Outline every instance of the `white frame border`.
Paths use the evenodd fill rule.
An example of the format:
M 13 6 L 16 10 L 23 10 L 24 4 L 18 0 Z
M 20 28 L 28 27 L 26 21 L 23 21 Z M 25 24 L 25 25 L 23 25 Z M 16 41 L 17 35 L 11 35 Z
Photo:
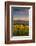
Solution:
M 29 21 L 31 21 L 32 22 L 32 6 L 26 5 L 23 6 L 23 5 L 10 5 L 9 9 L 10 8 L 10 40 L 32 40 L 32 31 L 29 31 L 31 33 L 29 34 L 30 36 L 20 36 L 20 39 L 19 36 L 13 36 L 13 37 L 11 37 L 11 7 L 31 7 L 31 10 L 30 11 L 31 11 L 30 15 L 29 15 Z M 30 19 L 31 18 L 31 20 Z M 31 26 L 32 27 L 32 25 Z M 30 27 L 29 28 L 30 29 Z M 30 15 L 31 15 L 31 16 Z M 30 22 L 29 22 L 30 23 Z M 31 24 L 32 24 L 32 23 Z M 30 25 L 30 24 L 29 24 Z M 32 30 L 32 29 L 31 29 Z M 30 34 L 31 34 L 31 35 Z

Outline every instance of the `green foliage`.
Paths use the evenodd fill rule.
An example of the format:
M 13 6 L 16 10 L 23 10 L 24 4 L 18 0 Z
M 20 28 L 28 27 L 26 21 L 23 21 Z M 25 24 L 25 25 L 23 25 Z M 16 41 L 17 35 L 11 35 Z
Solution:
M 20 30 L 22 31 L 18 30 L 15 32 L 13 32 L 13 36 L 27 36 L 29 34 L 29 30 Z
M 29 34 L 29 27 L 25 25 L 24 27 L 23 24 L 21 28 L 21 25 L 19 25 L 16 27 L 17 26 L 14 27 L 13 36 L 28 36 Z

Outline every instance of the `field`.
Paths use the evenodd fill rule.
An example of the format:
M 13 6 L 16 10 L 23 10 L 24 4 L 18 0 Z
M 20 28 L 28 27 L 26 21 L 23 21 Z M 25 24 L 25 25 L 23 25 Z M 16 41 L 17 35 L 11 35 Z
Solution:
M 28 36 L 29 34 L 29 25 L 24 22 L 18 21 L 20 22 L 16 23 L 18 22 L 14 23 L 13 28 L 13 36 Z

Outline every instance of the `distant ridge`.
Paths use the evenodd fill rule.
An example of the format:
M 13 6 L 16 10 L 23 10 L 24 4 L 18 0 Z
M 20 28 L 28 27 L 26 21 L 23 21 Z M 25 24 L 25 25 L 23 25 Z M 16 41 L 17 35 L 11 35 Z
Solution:
M 29 21 L 18 20 L 14 20 L 13 23 L 16 24 L 22 24 L 29 25 Z

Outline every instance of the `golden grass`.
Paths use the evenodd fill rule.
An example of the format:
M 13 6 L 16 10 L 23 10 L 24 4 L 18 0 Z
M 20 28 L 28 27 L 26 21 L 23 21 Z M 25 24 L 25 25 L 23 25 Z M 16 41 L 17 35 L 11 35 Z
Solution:
M 25 25 L 26 26 L 22 25 L 14 25 L 14 32 L 18 30 L 19 29 L 21 31 L 30 29 L 29 28 L 29 26 Z

